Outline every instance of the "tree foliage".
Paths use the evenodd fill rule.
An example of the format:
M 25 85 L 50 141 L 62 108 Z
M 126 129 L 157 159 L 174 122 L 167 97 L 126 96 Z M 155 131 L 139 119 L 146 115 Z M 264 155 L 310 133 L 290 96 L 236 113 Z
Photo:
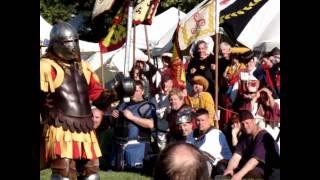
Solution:
M 186 13 L 188 12 L 198 4 L 204 0 L 162 0 L 162 1 L 160 0 L 160 5 L 158 9 L 158 13 L 162 13 L 162 12 L 171 7 L 175 7 L 180 10 Z
M 66 1 L 60 0 L 40 0 L 40 12 L 44 19 L 45 18 L 49 23 L 53 24 L 60 20 L 65 21 L 71 20 L 70 19 L 72 15 L 73 14 L 77 12 L 76 9 L 77 3 L 67 3 Z
M 124 0 L 115 0 L 114 4 L 112 9 L 104 13 L 97 17 L 93 21 L 91 18 L 92 11 L 94 7 L 95 0 L 40 0 L 40 13 L 44 19 L 45 19 L 51 24 L 55 24 L 58 20 L 66 21 L 70 21 L 73 16 L 82 15 L 85 19 L 84 23 L 85 29 L 78 30 L 81 39 L 94 42 L 98 41 L 107 34 L 108 29 L 111 25 L 112 20 L 118 10 L 122 4 Z M 175 7 L 180 10 L 186 13 L 190 11 L 193 7 L 200 3 L 203 0 L 160 0 L 160 4 L 156 14 L 159 14 L 171 7 Z

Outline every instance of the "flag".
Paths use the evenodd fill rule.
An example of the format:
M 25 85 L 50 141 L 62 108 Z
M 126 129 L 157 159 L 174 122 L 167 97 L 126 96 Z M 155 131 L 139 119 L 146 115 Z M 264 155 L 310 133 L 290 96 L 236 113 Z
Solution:
M 279 0 L 238 0 L 231 5 L 220 12 L 220 25 L 224 30 L 231 40 L 235 42 L 239 42 L 244 45 L 251 49 L 266 43 L 270 43 L 275 46 L 280 46 L 280 5 Z
M 186 86 L 186 75 L 184 66 L 182 60 L 182 55 L 179 47 L 178 32 L 180 28 L 179 25 L 178 25 L 174 34 L 173 39 L 173 43 L 171 63 L 172 70 L 175 80 L 178 84 L 179 87 L 185 88 Z
M 157 8 L 160 2 L 160 0 L 137 0 L 135 7 L 134 5 L 133 14 L 133 24 L 138 25 L 138 24 L 142 24 L 151 25 L 152 23 L 152 19 L 155 15 L 157 10 Z
M 237 0 L 219 0 L 219 4 L 220 6 L 219 10 L 221 11 L 229 6 L 235 2 Z
M 119 48 L 124 44 L 126 40 L 127 30 L 128 10 L 128 2 L 130 1 L 125 1 L 123 5 L 118 11 L 112 22 L 112 26 L 109 28 L 107 36 L 100 41 L 99 44 L 101 52 L 104 53 L 115 50 Z
M 95 3 L 94 8 L 92 14 L 92 19 L 93 19 L 97 16 L 106 11 L 110 9 L 114 3 L 114 0 L 96 0 Z
M 215 32 L 214 24 L 215 18 L 215 9 L 214 5 L 215 1 L 211 1 L 205 0 L 198 5 L 186 15 L 186 17 L 181 20 L 179 32 L 178 36 L 180 48 L 182 50 L 184 50 L 192 43 L 197 39 L 213 35 Z

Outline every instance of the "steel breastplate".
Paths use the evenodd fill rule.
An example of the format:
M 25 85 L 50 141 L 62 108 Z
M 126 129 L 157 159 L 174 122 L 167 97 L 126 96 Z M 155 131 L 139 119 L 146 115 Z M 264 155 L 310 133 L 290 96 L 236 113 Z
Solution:
M 56 90 L 51 97 L 53 100 L 53 105 L 54 107 L 49 110 L 49 119 L 48 124 L 56 127 L 60 127 L 62 126 L 64 130 L 69 130 L 72 132 L 82 132 L 86 133 L 94 129 L 93 126 L 92 115 L 89 101 L 88 90 L 88 85 L 83 73 L 78 64 L 73 64 L 67 67 L 62 66 L 65 72 L 63 81 L 61 85 Z
M 71 64 L 71 66 L 70 67 L 64 68 L 65 74 L 63 82 L 60 87 L 56 89 L 56 108 L 60 110 L 66 115 L 76 117 L 87 117 L 91 115 L 91 110 L 89 101 L 88 90 L 88 85 L 86 80 L 83 74 L 82 70 L 79 69 L 79 65 L 77 64 Z

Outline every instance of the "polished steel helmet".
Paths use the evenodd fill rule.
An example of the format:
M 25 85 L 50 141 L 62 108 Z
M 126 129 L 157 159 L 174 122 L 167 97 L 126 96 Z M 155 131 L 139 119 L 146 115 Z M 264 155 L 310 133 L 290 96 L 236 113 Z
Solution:
M 49 47 L 51 46 L 53 50 L 53 51 L 56 55 L 64 60 L 68 61 L 75 60 L 80 57 L 79 38 L 78 34 L 75 28 L 71 25 L 65 22 L 60 22 L 53 26 L 53 27 L 50 33 L 50 42 Z
M 177 113 L 176 125 L 182 124 L 185 123 L 189 123 L 191 122 L 194 115 L 194 113 L 191 108 L 187 107 L 183 108 Z

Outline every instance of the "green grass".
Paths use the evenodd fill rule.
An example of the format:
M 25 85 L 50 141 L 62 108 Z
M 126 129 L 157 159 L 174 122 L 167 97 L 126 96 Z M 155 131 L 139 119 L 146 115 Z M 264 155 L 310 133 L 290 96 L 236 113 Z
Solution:
M 143 176 L 139 174 L 126 172 L 111 172 L 101 171 L 99 172 L 100 178 L 102 180 L 151 180 L 151 178 L 146 176 Z M 50 180 L 51 172 L 51 170 L 50 169 L 46 169 L 41 171 L 40 172 L 40 180 Z

